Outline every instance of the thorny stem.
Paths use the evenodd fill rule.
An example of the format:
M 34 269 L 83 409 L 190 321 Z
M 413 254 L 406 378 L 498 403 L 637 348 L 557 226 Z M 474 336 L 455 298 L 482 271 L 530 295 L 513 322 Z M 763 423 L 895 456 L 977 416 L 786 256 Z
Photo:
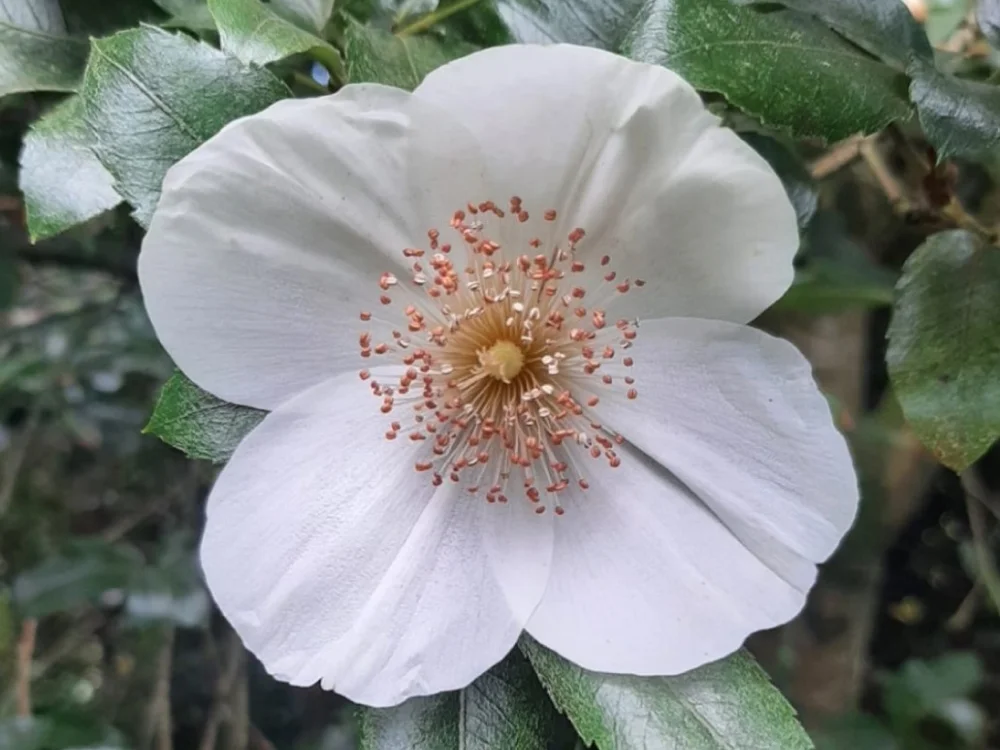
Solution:
M 980 578 L 995 608 L 1000 612 L 1000 574 L 990 551 L 986 528 L 986 520 L 984 508 L 989 491 L 971 468 L 961 474 L 962 485 L 966 494 L 966 503 L 973 540 L 973 548 Z
M 396 31 L 396 35 L 400 37 L 411 35 L 425 31 L 445 19 L 478 3 L 481 0 L 457 0 L 459 1 L 446 7 L 423 16 L 415 21 L 402 27 Z
M 23 620 L 20 638 L 17 645 L 16 678 L 16 715 L 21 718 L 29 718 L 32 714 L 31 691 L 31 670 L 37 632 L 37 620 L 30 618 Z

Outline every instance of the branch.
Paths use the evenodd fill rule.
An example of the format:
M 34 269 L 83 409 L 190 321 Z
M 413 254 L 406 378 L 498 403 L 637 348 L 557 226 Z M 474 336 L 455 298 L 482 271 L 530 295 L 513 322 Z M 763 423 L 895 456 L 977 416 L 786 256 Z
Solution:
M 987 498 L 991 498 L 991 492 L 981 481 L 971 467 L 961 474 L 962 485 L 966 494 L 966 503 L 973 540 L 973 546 L 980 579 L 995 608 L 1000 612 L 1000 575 L 990 550 L 986 526 L 986 517 L 983 505 L 990 507 Z
M 31 618 L 23 620 L 20 638 L 17 645 L 16 678 L 16 715 L 21 718 L 28 718 L 32 715 L 31 692 L 31 670 L 37 632 L 37 620 Z
M 215 750 L 220 727 L 229 719 L 228 712 L 231 695 L 233 694 L 237 679 L 242 673 L 242 666 L 245 660 L 245 652 L 239 638 L 235 632 L 230 629 L 223 652 L 218 675 L 215 686 L 213 701 L 198 750 Z

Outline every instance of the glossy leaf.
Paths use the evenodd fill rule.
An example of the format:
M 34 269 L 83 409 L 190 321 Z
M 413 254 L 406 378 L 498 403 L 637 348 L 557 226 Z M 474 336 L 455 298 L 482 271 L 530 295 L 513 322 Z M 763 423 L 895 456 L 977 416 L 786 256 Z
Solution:
M 267 412 L 225 402 L 199 388 L 178 371 L 169 379 L 162 390 L 150 421 L 143 431 L 154 434 L 192 458 L 223 462 L 229 459 L 243 437 L 261 422 Z
M 933 51 L 924 31 L 901 0 L 777 0 L 784 6 L 818 17 L 849 39 L 874 55 L 894 65 L 900 70 L 905 70 L 915 59 L 933 63 Z M 773 4 L 775 0 L 731 0 L 740 5 Z
M 743 652 L 677 677 L 646 678 L 588 672 L 529 639 L 524 638 L 521 645 L 555 704 L 573 723 L 584 743 L 595 745 L 600 750 L 743 750 L 805 750 L 813 745 L 795 718 L 795 712 L 749 655 Z
M 209 0 L 208 5 L 219 32 L 222 49 L 244 62 L 264 65 L 296 54 L 307 53 L 334 70 L 340 70 L 339 53 L 328 43 L 309 32 L 305 31 L 277 14 L 259 0 Z
M 888 335 L 887 365 L 894 390 L 906 417 L 918 438 L 948 467 L 961 472 L 983 455 L 1000 435 L 1000 291 L 1000 251 L 961 229 L 933 235 L 908 259 L 897 290 L 898 297 Z
M 837 140 L 859 133 L 874 133 L 893 121 L 910 117 L 906 76 L 869 56 L 818 20 L 802 13 L 780 8 L 766 11 L 733 5 L 727 0 L 648 0 L 627 37 L 622 50 L 632 58 L 672 68 L 699 89 L 722 93 L 729 101 L 769 125 L 797 135 Z
M 413 699 L 391 709 L 360 709 L 361 750 L 546 750 L 556 717 L 553 708 L 524 657 L 515 651 L 463 691 Z
M 91 58 L 80 90 L 86 119 L 96 139 L 95 154 L 114 178 L 117 191 L 135 207 L 136 219 L 147 225 L 158 200 L 162 180 L 169 167 L 221 129 L 228 121 L 259 111 L 290 93 L 285 86 L 266 70 L 248 66 L 204 44 L 151 27 L 143 27 L 93 41 Z
M 642 23 L 645 16 L 641 12 L 644 4 L 643 0 L 621 0 L 614 2 L 601 2 L 597 0 L 498 0 L 497 7 L 512 35 L 518 42 L 535 43 L 566 42 L 616 51 L 620 48 L 633 23 Z
M 988 156 L 1000 143 L 1000 87 L 965 80 L 925 67 L 916 72 L 911 88 L 911 95 L 927 138 L 936 148 L 939 159 L 962 157 L 973 159 Z
M 353 83 L 368 82 L 380 83 L 410 90 L 414 89 L 430 71 L 452 60 L 474 51 L 475 47 L 462 43 L 448 43 L 431 36 L 397 36 L 350 20 L 345 30 L 345 52 L 348 80 Z
M 66 26 L 58 0 L 10 0 L 0 3 L 0 97 L 12 93 L 44 90 L 53 91 L 71 91 L 76 88 L 87 59 L 87 47 L 84 41 L 68 37 Z
M 71 97 L 34 123 L 25 138 L 21 158 L 20 187 L 24 195 L 28 229 L 33 241 L 53 236 L 117 206 L 122 200 L 114 188 L 112 177 L 90 149 L 95 142 L 83 118 L 83 110 L 79 97 Z

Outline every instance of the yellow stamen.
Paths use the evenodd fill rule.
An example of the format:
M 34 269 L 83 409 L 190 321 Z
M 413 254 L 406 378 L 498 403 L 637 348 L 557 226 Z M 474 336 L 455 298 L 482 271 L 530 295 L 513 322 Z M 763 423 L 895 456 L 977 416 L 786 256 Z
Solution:
M 478 353 L 479 361 L 486 373 L 496 379 L 508 384 L 520 373 L 524 364 L 524 355 L 521 347 L 510 341 L 502 340 L 495 343 L 489 350 L 483 350 Z

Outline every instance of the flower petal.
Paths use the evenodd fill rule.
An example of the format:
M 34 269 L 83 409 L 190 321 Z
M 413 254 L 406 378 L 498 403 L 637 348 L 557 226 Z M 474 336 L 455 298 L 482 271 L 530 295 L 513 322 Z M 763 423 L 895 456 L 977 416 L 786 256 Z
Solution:
M 590 305 L 602 304 L 615 295 L 614 317 L 692 316 L 747 322 L 779 298 L 791 283 L 798 236 L 795 213 L 778 179 L 766 162 L 733 132 L 719 127 L 692 87 L 666 68 L 637 63 L 607 52 L 583 47 L 513 45 L 486 50 L 448 64 L 430 73 L 414 93 L 459 117 L 482 143 L 489 182 L 502 192 L 495 201 L 518 195 L 530 211 L 557 210 L 559 218 L 551 228 L 551 241 L 562 241 L 577 226 L 587 231 L 577 253 L 595 274 L 580 285 L 592 291 L 611 268 L 620 280 L 640 278 L 646 288 L 620 297 L 612 284 Z M 598 269 L 598 259 L 610 255 L 610 267 Z
M 565 500 L 565 514 L 556 519 L 556 540 L 549 586 L 525 629 L 539 641 L 582 667 L 597 671 L 643 675 L 670 675 L 684 672 L 733 652 L 751 632 L 784 623 L 799 612 L 816 571 L 811 567 L 809 578 L 794 586 L 758 559 L 696 498 L 656 463 L 626 445 L 621 452 L 622 464 L 614 470 L 600 460 L 587 463 L 588 492 L 573 491 Z
M 222 611 L 249 648 L 273 675 L 299 686 L 319 682 L 357 702 L 378 706 L 394 705 L 412 696 L 462 688 L 499 660 L 511 649 L 546 585 L 551 548 L 551 520 L 529 517 L 530 511 L 497 518 L 497 508 L 449 483 L 437 489 L 412 466 L 422 448 L 414 442 L 386 440 L 377 405 L 356 376 L 344 375 L 309 390 L 278 408 L 242 443 L 211 493 L 201 555 L 207 581 Z
M 833 552 L 855 517 L 859 495 L 857 481 L 846 442 L 834 426 L 829 406 L 815 385 L 809 363 L 790 343 L 751 328 L 717 321 L 690 319 L 663 319 L 642 323 L 633 353 L 637 400 L 629 400 L 622 395 L 603 400 L 597 411 L 606 424 L 621 431 L 629 442 L 664 466 L 701 499 L 750 549 L 780 572 L 796 558 L 821 563 Z
M 444 224 L 469 192 L 480 192 L 478 147 L 470 135 L 432 105 L 396 89 L 373 85 L 348 86 L 329 98 L 283 101 L 259 114 L 232 123 L 170 170 L 139 259 L 139 273 L 147 308 L 159 338 L 176 362 L 196 383 L 223 399 L 266 409 L 335 374 L 359 367 L 356 322 L 361 311 L 378 311 L 382 272 L 405 273 L 403 248 L 426 244 L 431 221 Z

